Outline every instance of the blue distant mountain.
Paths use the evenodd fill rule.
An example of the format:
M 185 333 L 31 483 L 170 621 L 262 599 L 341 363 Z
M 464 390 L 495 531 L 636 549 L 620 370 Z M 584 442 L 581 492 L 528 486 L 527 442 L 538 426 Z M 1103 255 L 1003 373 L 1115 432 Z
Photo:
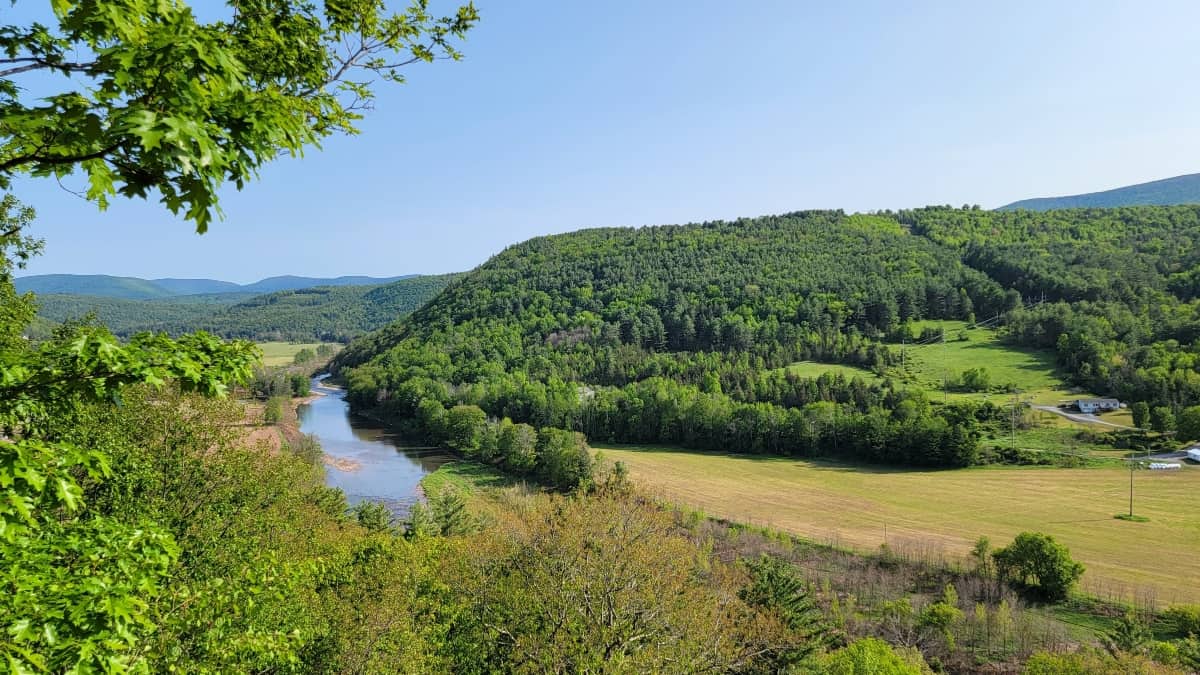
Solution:
M 1180 176 L 1103 191 L 1069 196 L 1037 198 L 1022 200 L 1001 207 L 996 210 L 1010 210 L 1023 209 L 1037 211 L 1073 208 L 1097 208 L 1148 205 L 1175 205 L 1200 203 L 1200 173 Z
M 192 295 L 240 292 L 244 289 L 241 285 L 231 282 L 208 279 L 190 279 L 162 278 L 149 280 L 154 284 L 169 291 L 174 295 Z
M 394 277 L 380 278 L 365 276 L 345 276 L 333 278 L 318 278 L 294 276 L 279 276 L 267 278 L 251 284 L 241 286 L 236 290 L 263 293 L 290 290 L 296 290 L 321 286 L 352 286 L 385 284 L 417 275 L 404 275 Z
M 30 291 L 40 295 L 51 294 L 64 294 L 87 295 L 127 299 L 149 299 L 169 297 L 175 293 L 151 281 L 139 278 L 98 275 L 51 274 L 14 278 L 14 284 L 18 292 L 23 293 Z
M 230 282 L 210 279 L 187 279 L 167 278 L 147 280 L 138 278 L 102 275 L 48 274 L 14 278 L 14 284 L 18 292 L 33 292 L 40 295 L 57 294 L 81 295 L 142 300 L 200 295 L 262 293 L 327 286 L 376 285 L 389 283 L 414 276 L 408 275 L 382 278 L 363 276 L 347 276 L 332 278 L 323 278 L 292 276 L 278 276 L 243 285 Z

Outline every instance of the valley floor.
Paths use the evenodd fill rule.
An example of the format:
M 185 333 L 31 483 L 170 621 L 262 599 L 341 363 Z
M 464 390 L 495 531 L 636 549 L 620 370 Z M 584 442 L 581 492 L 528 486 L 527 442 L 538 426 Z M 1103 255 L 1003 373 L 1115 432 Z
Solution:
M 1047 532 L 1069 547 L 1074 557 L 1088 566 L 1081 590 L 1101 598 L 1141 599 L 1162 605 L 1200 601 L 1200 588 L 1193 582 L 1200 574 L 1200 519 L 1195 516 L 1195 497 L 1200 491 L 1200 467 L 1188 466 L 1177 472 L 1136 472 L 1134 512 L 1151 519 L 1144 523 L 1120 521 L 1112 516 L 1128 510 L 1130 472 L 1121 468 L 1078 469 L 1013 467 L 934 471 L 846 465 L 781 458 L 763 458 L 679 451 L 668 448 L 624 446 L 599 449 L 608 460 L 625 462 L 636 485 L 664 501 L 705 511 L 708 515 L 782 530 L 814 541 L 861 550 L 875 549 L 886 541 L 893 549 L 918 555 L 964 557 L 979 536 L 988 536 L 994 547 L 1006 545 L 1020 531 Z

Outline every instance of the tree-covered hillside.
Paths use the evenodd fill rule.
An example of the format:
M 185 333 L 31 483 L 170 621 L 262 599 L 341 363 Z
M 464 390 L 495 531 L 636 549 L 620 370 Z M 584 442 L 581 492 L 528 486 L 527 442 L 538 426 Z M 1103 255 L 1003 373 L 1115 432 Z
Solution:
M 38 317 L 54 322 L 61 322 L 91 313 L 118 336 L 126 337 L 143 331 L 164 332 L 174 335 L 203 330 L 229 338 L 301 341 L 344 341 L 380 327 L 418 308 L 445 287 L 456 275 L 411 276 L 386 285 L 321 287 L 282 291 L 259 295 L 239 292 L 210 295 L 193 295 L 147 300 L 133 300 L 77 295 L 37 295 Z
M 925 319 L 991 320 L 1014 345 L 1056 349 L 1060 364 L 1081 386 L 1177 413 L 1200 402 L 1195 343 L 1200 331 L 1195 280 L 1200 207 L 1156 207 L 1040 213 L 937 207 L 867 216 L 818 211 L 686 226 L 592 230 L 539 238 L 511 247 L 456 283 L 411 317 L 352 343 L 336 361 L 355 405 L 402 420 L 424 434 L 443 422 L 433 406 L 475 405 L 494 418 L 583 431 L 592 440 L 673 443 L 697 448 L 849 457 L 898 463 L 960 465 L 986 460 L 978 446 L 982 426 L 999 424 L 1010 414 L 993 403 L 929 401 L 921 390 L 894 382 L 888 376 L 902 358 L 901 344 L 922 338 L 914 322 Z M 831 374 L 806 379 L 782 367 L 802 359 L 855 365 L 885 376 L 866 380 Z M 988 387 L 986 376 L 967 373 L 967 380 Z
M 574 428 L 597 440 L 679 443 L 699 448 L 819 454 L 835 448 L 838 454 L 874 460 L 960 466 L 975 462 L 975 420 L 994 411 L 933 410 L 918 393 L 832 376 L 806 381 L 780 369 L 797 360 L 841 361 L 879 370 L 899 361 L 899 350 L 885 343 L 910 321 L 927 318 L 969 319 L 1010 309 L 1021 300 L 981 273 L 961 263 L 956 252 L 906 232 L 895 219 L 819 211 L 736 221 L 638 229 L 600 229 L 535 239 L 509 248 L 448 289 L 412 317 L 352 344 L 338 359 L 356 405 L 411 419 L 426 402 L 476 404 L 489 414 L 539 426 Z
M 409 277 L 386 285 L 358 286 L 332 286 L 280 291 L 253 297 L 196 320 L 164 323 L 164 329 L 171 333 L 204 330 L 229 338 L 250 338 L 258 340 L 294 340 L 343 341 L 380 327 L 415 310 L 437 294 L 458 274 Z
M 1060 210 L 1041 213 L 1027 211 L 989 212 L 974 210 L 922 209 L 898 213 L 898 218 L 916 232 L 959 252 L 964 262 L 1040 305 L 1010 312 L 1005 319 L 1007 338 L 1015 344 L 1056 349 L 1060 363 L 1083 386 L 1131 401 L 1169 408 L 1173 415 L 1200 402 L 1200 344 L 1200 206 Z
M 1097 192 L 1066 196 L 1026 199 L 1003 206 L 998 210 L 1012 210 L 1023 209 L 1037 211 L 1045 211 L 1055 209 L 1122 207 L 1126 206 L 1200 204 L 1200 174 L 1190 174 Z
M 171 297 L 175 292 L 148 280 L 131 277 L 121 277 L 102 275 L 49 274 L 18 277 L 13 280 L 14 286 L 19 293 L 92 295 L 120 299 L 144 299 Z

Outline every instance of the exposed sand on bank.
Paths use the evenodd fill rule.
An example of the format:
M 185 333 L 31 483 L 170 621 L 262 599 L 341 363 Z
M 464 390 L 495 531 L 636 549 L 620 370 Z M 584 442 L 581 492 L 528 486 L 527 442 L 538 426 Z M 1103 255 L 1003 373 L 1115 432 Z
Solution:
M 361 463 L 352 459 L 341 457 L 336 457 L 326 454 L 322 456 L 325 465 L 332 467 L 340 471 L 350 473 L 359 471 L 362 467 Z

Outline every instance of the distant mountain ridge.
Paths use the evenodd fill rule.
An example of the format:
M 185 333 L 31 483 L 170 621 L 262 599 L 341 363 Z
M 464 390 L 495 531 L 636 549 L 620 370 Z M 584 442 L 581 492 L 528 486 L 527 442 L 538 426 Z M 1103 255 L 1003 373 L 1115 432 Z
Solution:
M 163 298 L 135 299 L 66 294 L 41 294 L 37 296 L 38 315 L 43 325 L 29 336 L 44 338 L 55 324 L 91 314 L 120 338 L 141 332 L 164 332 L 174 335 L 203 330 L 228 338 L 243 338 L 256 340 L 343 341 L 380 327 L 418 308 L 461 275 L 427 275 L 414 275 L 383 285 L 332 285 L 258 293 L 244 291 L 182 295 Z M 258 282 L 299 283 L 296 277 Z M 181 284 L 188 290 L 203 287 L 195 284 Z
M 150 279 L 104 275 L 48 274 L 14 278 L 15 289 L 21 293 L 81 295 L 138 300 L 166 298 L 203 294 L 246 293 L 258 294 L 323 286 L 349 286 L 385 284 L 416 276 L 406 275 L 382 278 L 363 276 L 345 276 L 330 278 L 291 276 L 278 276 L 266 278 L 251 284 L 243 285 L 221 280 L 172 278 Z
M 1100 208 L 1151 205 L 1179 205 L 1200 203 L 1200 173 L 1196 173 L 1090 193 L 1055 197 L 1035 198 L 1017 201 L 998 208 L 1002 211 L 1022 209 L 1036 211 L 1072 208 Z

